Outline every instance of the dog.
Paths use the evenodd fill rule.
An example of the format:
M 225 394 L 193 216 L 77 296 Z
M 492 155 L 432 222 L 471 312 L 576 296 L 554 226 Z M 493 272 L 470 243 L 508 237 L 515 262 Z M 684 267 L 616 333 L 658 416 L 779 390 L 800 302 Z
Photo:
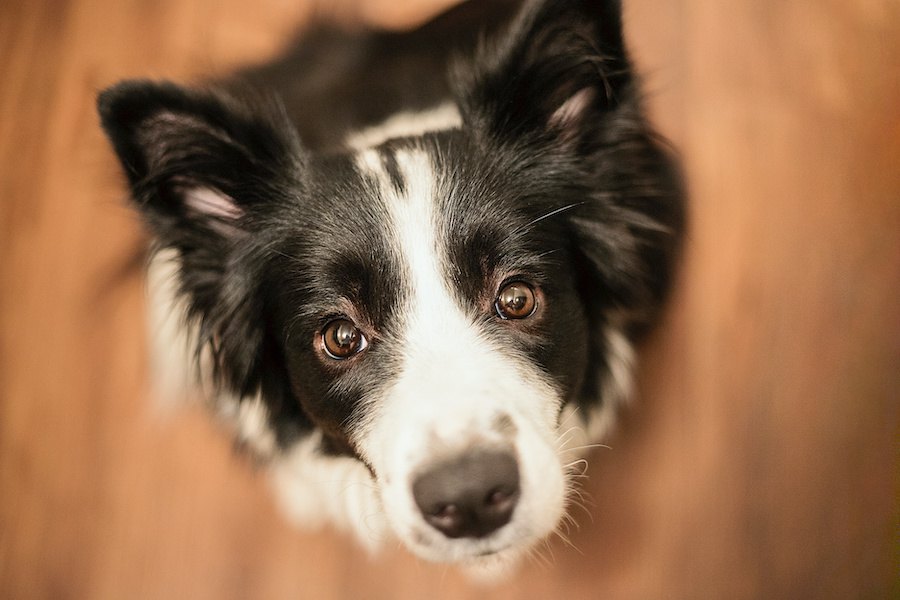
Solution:
M 486 573 L 508 570 L 540 541 L 558 531 L 571 505 L 585 447 L 604 438 L 631 389 L 636 340 L 655 322 L 671 284 L 684 224 L 684 202 L 677 161 L 642 113 L 640 86 L 623 41 L 620 2 L 613 0 L 471 0 L 408 32 L 356 31 L 323 24 L 311 28 L 281 58 L 200 88 L 140 80 L 121 82 L 98 95 L 99 115 L 130 184 L 130 197 L 153 238 L 151 322 L 163 379 L 200 388 L 232 423 L 239 442 L 264 461 L 287 515 L 300 524 L 328 523 L 353 532 L 370 549 L 396 538 L 417 556 Z

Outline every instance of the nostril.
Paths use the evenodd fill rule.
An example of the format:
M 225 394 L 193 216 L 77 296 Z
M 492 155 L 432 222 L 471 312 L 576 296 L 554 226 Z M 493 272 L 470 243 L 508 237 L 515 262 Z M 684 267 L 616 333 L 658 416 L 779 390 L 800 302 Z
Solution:
M 463 517 L 459 508 L 454 504 L 444 504 L 438 506 L 434 509 L 425 515 L 427 521 L 441 531 L 452 531 L 456 530 L 460 527 Z
M 474 451 L 450 461 L 440 464 L 417 477 L 413 483 L 413 496 L 427 523 L 448 537 L 483 537 L 502 527 L 510 520 L 519 496 L 519 479 L 517 463 L 513 455 L 507 452 L 489 451 Z
M 491 509 L 495 511 L 502 511 L 512 507 L 514 505 L 517 492 L 511 491 L 508 489 L 496 489 L 490 493 L 486 499 L 485 504 Z

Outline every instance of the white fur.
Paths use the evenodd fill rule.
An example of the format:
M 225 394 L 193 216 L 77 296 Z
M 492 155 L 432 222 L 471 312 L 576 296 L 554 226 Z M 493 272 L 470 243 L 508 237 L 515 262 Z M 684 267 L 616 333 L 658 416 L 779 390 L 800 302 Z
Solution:
M 374 482 L 365 466 L 355 458 L 347 457 L 324 456 L 320 451 L 321 435 L 317 433 L 296 444 L 281 458 L 271 465 L 271 474 L 277 498 L 284 513 L 296 524 L 309 528 L 331 524 L 344 531 L 353 533 L 368 550 L 373 552 L 380 548 L 386 540 L 391 538 Z
M 397 113 L 378 125 L 353 132 L 346 140 L 347 146 L 354 149 L 363 150 L 377 146 L 390 139 L 405 137 L 418 136 L 428 132 L 446 130 L 461 127 L 462 119 L 458 109 L 455 104 L 448 102 L 428 110 L 417 112 L 412 111 Z
M 517 553 L 553 530 L 564 509 L 565 479 L 556 449 L 556 420 L 562 398 L 549 380 L 528 359 L 509 348 L 498 346 L 479 330 L 472 315 L 457 304 L 448 282 L 434 208 L 437 189 L 430 159 L 422 151 L 400 151 L 395 158 L 406 184 L 403 195 L 390 185 L 374 150 L 361 153 L 357 165 L 383 183 L 381 191 L 391 212 L 398 248 L 410 273 L 410 300 L 403 308 L 406 330 L 402 335 L 403 367 L 397 380 L 366 399 L 368 418 L 353 434 L 361 451 L 378 474 L 380 495 L 393 529 L 409 547 L 425 558 L 443 561 L 473 561 L 477 555 L 512 548 L 508 553 Z M 518 457 L 521 494 L 511 522 L 485 539 L 448 539 L 425 522 L 411 495 L 413 474 L 432 464 L 472 449 L 508 445 Z M 511 418 L 516 433 L 508 440 L 492 426 L 501 415 Z
M 271 459 L 277 453 L 277 442 L 275 434 L 269 423 L 269 411 L 260 395 L 241 400 L 230 394 L 220 392 L 215 400 L 215 406 L 218 416 L 233 428 L 236 440 L 243 446 L 251 450 L 256 458 L 265 459 Z
M 636 360 L 633 346 L 621 329 L 608 325 L 604 332 L 607 345 L 606 357 L 608 368 L 608 372 L 601 382 L 601 397 L 603 401 L 597 404 L 587 417 L 587 435 L 591 443 L 606 439 L 613 428 L 620 407 L 633 396 L 633 376 Z
M 151 391 L 155 406 L 164 410 L 169 410 L 188 399 L 198 382 L 198 377 L 194 367 L 193 341 L 185 320 L 187 304 L 178 294 L 179 253 L 173 249 L 166 249 L 155 253 L 148 266 L 147 282 L 148 326 L 148 340 L 150 348 Z

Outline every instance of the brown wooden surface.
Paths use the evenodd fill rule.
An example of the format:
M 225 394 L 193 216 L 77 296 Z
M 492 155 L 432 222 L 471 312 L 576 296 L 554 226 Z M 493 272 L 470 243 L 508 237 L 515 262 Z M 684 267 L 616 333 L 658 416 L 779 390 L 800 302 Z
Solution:
M 634 54 L 648 78 L 651 114 L 684 154 L 692 195 L 691 233 L 680 282 L 664 326 L 644 348 L 639 398 L 610 446 L 591 460 L 591 515 L 581 514 L 570 547 L 557 541 L 511 582 L 488 592 L 470 587 L 455 571 L 420 563 L 397 549 L 373 560 L 331 532 L 295 532 L 279 518 L 260 475 L 233 454 L 228 442 L 199 409 L 166 416 L 147 400 L 141 280 L 115 278 L 140 241 L 136 219 L 123 207 L 121 177 L 96 124 L 94 93 L 121 77 L 200 76 L 272 54 L 311 11 L 302 0 L 158 0 L 6 0 L 0 3 L 0 598 L 36 598 L 885 598 L 898 593 L 898 491 L 900 350 L 900 4 L 894 0 L 628 0 L 626 15 Z M 363 8 L 342 0 L 334 11 L 383 23 L 414 23 L 448 0 L 368 2 Z

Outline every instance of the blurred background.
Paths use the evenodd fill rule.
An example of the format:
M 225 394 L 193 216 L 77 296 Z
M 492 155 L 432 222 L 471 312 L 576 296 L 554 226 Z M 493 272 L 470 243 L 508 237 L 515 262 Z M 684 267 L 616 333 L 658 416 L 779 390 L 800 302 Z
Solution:
M 196 79 L 273 56 L 314 11 L 313 3 L 295 0 L 4 0 L 0 10 L 0 598 L 569 598 L 900 598 L 900 109 L 900 3 L 895 0 L 625 0 L 626 31 L 639 69 L 646 77 L 651 118 L 683 155 L 691 193 L 690 235 L 677 288 L 662 326 L 642 348 L 638 397 L 609 446 L 590 457 L 589 510 L 577 513 L 570 546 L 555 540 L 511 581 L 489 590 L 473 587 L 453 569 L 422 563 L 396 547 L 373 559 L 332 531 L 296 531 L 277 515 L 262 472 L 234 453 L 226 436 L 199 408 L 163 412 L 148 399 L 142 280 L 126 266 L 143 241 L 136 217 L 125 208 L 122 176 L 98 125 L 93 103 L 97 91 L 125 77 Z M 337 18 L 389 27 L 410 27 L 454 2 L 450 0 L 333 0 L 319 10 Z

